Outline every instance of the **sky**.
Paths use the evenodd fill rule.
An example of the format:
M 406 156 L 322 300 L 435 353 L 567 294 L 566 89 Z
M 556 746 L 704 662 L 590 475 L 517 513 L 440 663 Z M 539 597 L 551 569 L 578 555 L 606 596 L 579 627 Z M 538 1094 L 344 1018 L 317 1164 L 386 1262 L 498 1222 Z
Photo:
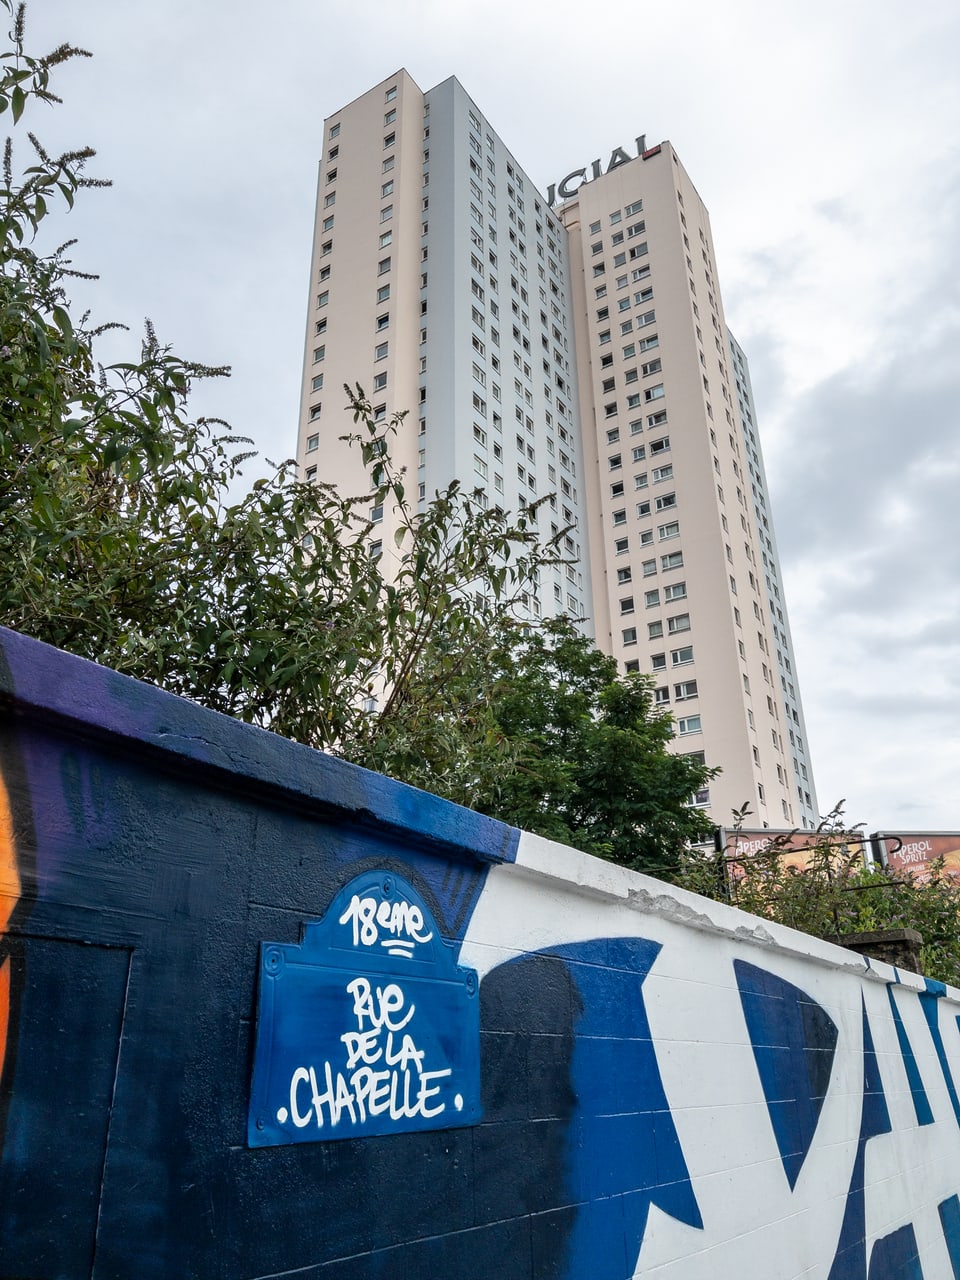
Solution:
M 91 191 L 57 227 L 57 239 L 78 236 L 74 262 L 101 278 L 74 295 L 100 321 L 123 320 L 133 332 L 102 354 L 132 359 L 145 315 L 182 356 L 232 367 L 232 379 L 202 388 L 198 411 L 223 416 L 275 461 L 294 454 L 316 179 L 324 118 L 403 65 L 424 90 L 455 74 L 540 189 L 644 132 L 649 144 L 670 139 L 710 211 L 726 319 L 749 357 L 820 809 L 845 799 L 847 818 L 871 831 L 960 830 L 960 74 L 960 7 L 955 0 L 734 0 L 580 6 L 565 0 L 457 4 L 447 0 L 272 0 L 169 0 L 159 6 L 107 0 L 31 0 L 27 46 L 40 53 L 68 39 L 96 55 L 58 70 L 54 84 L 66 105 L 34 111 L 28 123 L 50 150 L 89 144 L 99 153 L 89 172 L 113 179 L 111 191 Z

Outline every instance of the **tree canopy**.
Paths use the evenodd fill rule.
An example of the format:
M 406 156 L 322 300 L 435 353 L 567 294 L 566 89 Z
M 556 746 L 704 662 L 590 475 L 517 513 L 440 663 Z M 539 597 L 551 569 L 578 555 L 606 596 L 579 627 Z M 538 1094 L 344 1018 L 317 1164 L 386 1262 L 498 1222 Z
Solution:
M 516 823 L 633 866 L 662 871 L 675 865 L 684 842 L 704 837 L 710 823 L 688 802 L 710 771 L 667 750 L 671 717 L 654 710 L 646 677 L 623 677 L 565 618 L 541 628 L 519 621 L 517 605 L 543 572 L 560 563 L 559 538 L 541 538 L 536 504 L 511 515 L 455 483 L 414 508 L 390 456 L 390 441 L 402 419 L 376 423 L 361 388 L 344 389 L 370 484 L 363 494 L 345 496 L 326 484 L 301 483 L 294 462 L 283 462 L 238 500 L 233 495 L 250 445 L 221 421 L 192 416 L 189 396 L 196 381 L 229 373 L 181 357 L 160 341 L 149 323 L 133 358 L 104 367 L 96 360 L 98 329 L 69 302 L 72 243 L 44 254 L 38 240 L 85 188 L 109 185 L 87 172 L 95 153 L 87 147 L 52 157 L 29 132 L 30 161 L 18 172 L 11 141 L 5 149 L 0 217 L 0 622 L 238 717 Z M 43 58 L 26 52 L 23 6 L 0 0 L 13 19 L 10 47 L 0 57 L 0 109 L 18 130 L 33 103 L 58 103 L 50 78 L 61 62 L 87 54 L 66 44 Z M 389 504 L 398 537 L 388 576 L 370 548 L 376 537 L 370 511 Z

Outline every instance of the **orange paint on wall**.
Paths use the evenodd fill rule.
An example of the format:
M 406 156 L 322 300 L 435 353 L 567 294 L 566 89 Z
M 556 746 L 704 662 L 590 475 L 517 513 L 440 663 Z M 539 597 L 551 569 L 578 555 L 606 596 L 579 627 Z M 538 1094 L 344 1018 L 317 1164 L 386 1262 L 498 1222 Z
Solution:
M 13 911 L 20 897 L 21 881 L 17 866 L 12 814 L 7 789 L 0 776 L 0 939 L 5 934 Z M 0 964 L 0 1080 L 3 1074 L 3 1066 L 6 1054 L 10 1009 L 10 985 L 11 965 L 9 957 L 5 957 Z
M 7 789 L 0 776 L 0 935 L 5 933 L 12 913 L 20 897 L 21 891 L 21 881 L 17 865 L 13 826 L 13 819 Z

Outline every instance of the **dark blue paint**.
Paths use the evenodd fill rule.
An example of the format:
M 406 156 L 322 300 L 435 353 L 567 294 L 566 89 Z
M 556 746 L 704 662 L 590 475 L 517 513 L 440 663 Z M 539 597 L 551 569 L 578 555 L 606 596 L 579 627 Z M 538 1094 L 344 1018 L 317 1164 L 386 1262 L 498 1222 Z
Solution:
M 942 983 L 929 979 L 925 979 L 925 992 L 918 995 L 935 1049 L 957 1122 L 960 1126 L 960 1101 L 947 1057 L 942 1035 L 939 1026 L 938 1001 L 946 995 L 946 987 Z
M 210 1280 L 276 1275 L 374 1254 L 403 1272 L 405 1245 L 436 1235 L 463 1276 L 467 1254 L 487 1275 L 530 1272 L 527 1224 L 503 1227 L 482 1216 L 474 1190 L 474 1128 L 397 1133 L 383 1137 L 250 1149 L 246 1143 L 259 941 L 294 944 L 302 919 L 319 918 L 345 884 L 366 870 L 392 870 L 418 892 L 448 942 L 462 939 L 492 863 L 515 855 L 517 831 L 30 641 L 2 633 L 0 669 L 0 769 L 13 802 L 18 861 L 25 887 L 0 953 L 16 961 L 15 1001 L 0 1093 L 0 1122 L 8 1112 L 7 1140 L 0 1148 L 0 1275 L 135 1275 L 141 1280 L 198 1275 Z M 533 1142 L 510 1145 L 510 1159 L 529 1157 L 545 1208 L 559 1204 L 562 1169 L 535 1168 Z
M 934 1118 L 912 1047 L 895 1000 L 892 987 L 888 986 L 887 993 L 896 1030 L 918 1125 L 928 1125 L 934 1123 Z
M 952 1266 L 954 1280 L 960 1280 L 960 1198 L 955 1194 L 939 1204 L 938 1210 L 947 1250 Z
M 15 697 L 19 708 L 33 718 L 74 726 L 87 737 L 123 741 L 133 752 L 189 771 L 201 764 L 207 777 L 220 773 L 232 786 L 243 783 L 251 794 L 283 803 L 310 804 L 328 814 L 415 841 L 452 859 L 493 863 L 515 861 L 520 831 L 486 816 L 239 721 L 1 627 L 0 642 L 7 664 L 0 664 L 0 691 Z
M 861 996 L 863 1035 L 863 1087 L 861 1121 L 856 1153 L 838 1245 L 828 1280 L 867 1280 L 865 1209 L 865 1152 L 868 1139 L 891 1131 L 891 1124 L 865 1004 Z
M 651 1205 L 697 1229 L 703 1223 L 662 1082 L 643 999 L 642 984 L 661 948 L 658 943 L 642 939 L 603 939 L 553 948 L 551 953 L 567 962 L 580 1007 L 574 1011 L 572 1082 L 578 1105 L 567 1136 L 567 1161 L 573 1198 L 581 1203 L 570 1238 L 567 1276 L 595 1280 L 619 1280 L 633 1274 Z
M 919 1257 L 915 1233 L 912 1225 L 908 1224 L 875 1242 L 871 1255 L 868 1280 L 923 1280 L 923 1273 Z
M 793 1190 L 811 1145 L 829 1085 L 837 1040 L 837 1028 L 829 1015 L 800 988 L 745 961 L 733 961 L 746 1024 L 776 1140 L 789 1185 Z
M 405 880 L 393 873 L 367 872 L 341 889 L 322 920 L 307 924 L 302 944 L 262 943 L 257 1030 L 247 1136 L 251 1147 L 363 1137 L 474 1124 L 479 1118 L 479 1007 L 476 972 L 457 966 L 453 949 L 445 943 L 425 901 Z

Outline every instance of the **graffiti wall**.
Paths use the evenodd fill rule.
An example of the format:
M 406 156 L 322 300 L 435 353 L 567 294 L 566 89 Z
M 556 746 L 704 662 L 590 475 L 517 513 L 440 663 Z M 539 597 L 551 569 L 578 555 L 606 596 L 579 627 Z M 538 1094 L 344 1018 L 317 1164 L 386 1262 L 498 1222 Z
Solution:
M 211 713 L 5 631 L 0 638 L 0 1276 L 332 1280 L 619 1280 L 636 1275 L 692 1280 L 732 1276 L 835 1280 L 960 1280 L 960 993 L 615 868 Z

